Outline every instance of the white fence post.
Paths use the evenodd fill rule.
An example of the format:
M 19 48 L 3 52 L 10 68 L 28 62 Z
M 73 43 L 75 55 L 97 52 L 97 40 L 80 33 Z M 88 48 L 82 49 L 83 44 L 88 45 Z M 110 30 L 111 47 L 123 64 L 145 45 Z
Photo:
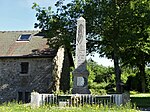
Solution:
M 41 103 L 41 99 L 42 101 L 41 96 L 38 92 L 32 92 L 31 95 L 31 106 L 32 108 L 39 107 L 40 107 Z
M 121 106 L 119 105 L 123 104 L 122 99 L 122 94 L 113 94 L 115 104 L 118 106 Z
M 124 93 L 120 94 L 112 94 L 113 99 L 113 103 L 114 103 L 118 106 L 125 104 L 130 101 L 130 97 L 129 93 Z

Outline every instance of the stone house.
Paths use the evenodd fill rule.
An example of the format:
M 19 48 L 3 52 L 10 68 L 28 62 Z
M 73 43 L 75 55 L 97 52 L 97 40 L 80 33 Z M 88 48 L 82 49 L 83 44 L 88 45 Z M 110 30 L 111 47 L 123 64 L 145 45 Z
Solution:
M 67 51 L 67 50 L 62 47 L 61 47 L 57 50 L 50 49 L 48 45 L 45 43 L 47 43 L 47 39 L 38 31 L 0 31 L 0 103 L 7 101 L 18 100 L 16 101 L 30 102 L 30 95 L 32 91 L 36 91 L 40 93 L 51 93 L 53 89 L 54 90 L 58 90 L 60 89 L 64 91 L 65 91 L 69 90 L 70 78 L 70 69 L 69 69 L 72 64 L 71 65 L 70 56 L 71 56 Z

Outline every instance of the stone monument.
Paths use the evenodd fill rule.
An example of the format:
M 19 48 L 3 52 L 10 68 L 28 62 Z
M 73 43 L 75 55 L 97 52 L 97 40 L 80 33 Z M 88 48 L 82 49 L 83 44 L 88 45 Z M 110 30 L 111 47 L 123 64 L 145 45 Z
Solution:
M 88 77 L 89 73 L 86 67 L 86 22 L 84 18 L 82 17 L 80 17 L 77 21 L 77 26 L 76 41 L 76 50 L 75 69 L 73 72 L 73 86 L 72 93 L 75 94 L 90 94 L 90 92 L 88 88 Z

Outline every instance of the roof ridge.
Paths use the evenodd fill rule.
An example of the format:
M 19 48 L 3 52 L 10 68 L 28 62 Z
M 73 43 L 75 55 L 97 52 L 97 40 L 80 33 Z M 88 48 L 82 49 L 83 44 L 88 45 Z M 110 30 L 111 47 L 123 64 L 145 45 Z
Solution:
M 34 32 L 38 31 L 38 32 L 42 30 L 20 30 L 12 31 L 14 30 L 10 31 L 0 31 L 1 32 L 3 33 L 8 32 Z

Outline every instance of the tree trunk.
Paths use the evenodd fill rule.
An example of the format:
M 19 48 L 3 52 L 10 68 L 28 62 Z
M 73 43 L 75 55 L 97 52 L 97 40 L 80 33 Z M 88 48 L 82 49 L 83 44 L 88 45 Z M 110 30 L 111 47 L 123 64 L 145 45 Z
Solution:
M 145 64 L 144 63 L 139 66 L 141 80 L 141 84 L 142 92 L 145 93 L 146 92 L 145 79 Z
M 116 78 L 116 91 L 117 93 L 121 93 L 122 92 L 121 85 L 121 71 L 119 65 L 119 60 L 115 53 L 114 54 L 114 66 Z

